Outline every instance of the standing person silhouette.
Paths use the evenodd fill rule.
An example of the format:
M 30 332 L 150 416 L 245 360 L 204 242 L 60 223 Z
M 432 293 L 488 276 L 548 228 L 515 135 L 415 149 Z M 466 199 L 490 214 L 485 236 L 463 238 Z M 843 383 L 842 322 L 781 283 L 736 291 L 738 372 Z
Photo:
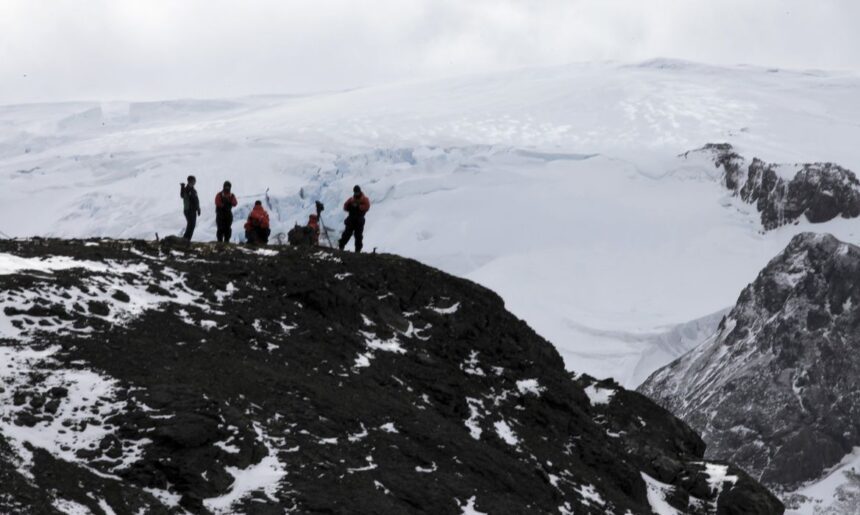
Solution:
M 183 210 L 186 220 L 186 227 L 183 238 L 189 241 L 191 240 L 196 226 L 197 218 L 201 213 L 199 198 L 195 188 L 196 184 L 196 179 L 193 175 L 189 175 L 187 179 L 187 183 L 181 183 L 180 195 L 183 200 Z
M 365 223 L 365 216 L 370 207 L 370 201 L 368 197 L 364 195 L 360 187 L 356 185 L 353 190 L 354 194 L 344 203 L 344 209 L 348 214 L 345 223 L 345 229 L 339 241 L 339 249 L 343 250 L 351 237 L 355 236 L 355 252 L 361 252 L 363 245 L 363 234 Z
M 231 190 L 232 186 L 230 181 L 225 181 L 222 190 L 216 194 L 215 200 L 216 210 L 216 222 L 217 230 L 216 237 L 218 242 L 229 242 L 232 234 L 232 229 L 233 217 L 232 208 L 238 205 L 236 197 Z

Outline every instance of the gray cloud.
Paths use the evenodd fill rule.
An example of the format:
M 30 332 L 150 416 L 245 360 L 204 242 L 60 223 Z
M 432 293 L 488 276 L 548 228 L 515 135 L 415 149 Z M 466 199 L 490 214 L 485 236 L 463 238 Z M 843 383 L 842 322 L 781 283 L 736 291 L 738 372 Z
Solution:
M 283 93 L 339 89 L 396 80 L 592 60 L 634 61 L 656 57 L 675 57 L 720 64 L 744 63 L 795 68 L 860 69 L 860 36 L 854 26 L 860 18 L 860 3 L 853 0 L 542 0 L 233 0 L 3 0 L 0 4 L 0 104 L 76 99 L 145 99 L 179 97 L 212 97 L 274 92 Z

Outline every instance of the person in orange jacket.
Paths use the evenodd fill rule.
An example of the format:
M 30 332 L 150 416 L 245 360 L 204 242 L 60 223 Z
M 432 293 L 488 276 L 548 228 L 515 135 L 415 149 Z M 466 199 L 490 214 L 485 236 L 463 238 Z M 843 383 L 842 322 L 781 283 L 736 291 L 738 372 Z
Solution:
M 319 218 L 317 214 L 310 214 L 307 225 L 312 231 L 311 236 L 313 246 L 319 244 L 320 231 Z
M 232 186 L 230 181 L 225 181 L 223 185 L 223 190 L 216 194 L 215 200 L 216 210 L 216 222 L 217 230 L 216 237 L 218 242 L 229 242 L 232 234 L 232 227 L 233 219 L 232 208 L 237 206 L 237 200 L 235 196 L 231 191 Z
M 344 204 L 344 209 L 348 214 L 345 223 L 345 229 L 339 241 L 339 249 L 343 250 L 351 237 L 355 235 L 355 251 L 360 253 L 363 246 L 363 232 L 365 224 L 365 216 L 370 207 L 370 201 L 368 197 L 364 195 L 360 187 L 357 184 L 354 188 L 354 194 Z
M 262 206 L 262 202 L 258 200 L 255 203 L 254 207 L 250 213 L 244 226 L 247 243 L 253 245 L 267 245 L 269 237 L 271 233 L 268 214 Z

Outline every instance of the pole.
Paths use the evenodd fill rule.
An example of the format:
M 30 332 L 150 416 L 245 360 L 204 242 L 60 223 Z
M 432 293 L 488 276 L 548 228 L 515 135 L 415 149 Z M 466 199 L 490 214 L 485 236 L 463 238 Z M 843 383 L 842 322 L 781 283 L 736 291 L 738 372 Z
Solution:
M 321 214 L 324 209 L 324 205 L 318 199 L 315 203 L 316 207 L 316 212 L 321 226 L 323 230 L 323 233 L 328 243 L 330 248 L 334 248 L 331 241 L 329 236 L 328 231 L 323 221 Z

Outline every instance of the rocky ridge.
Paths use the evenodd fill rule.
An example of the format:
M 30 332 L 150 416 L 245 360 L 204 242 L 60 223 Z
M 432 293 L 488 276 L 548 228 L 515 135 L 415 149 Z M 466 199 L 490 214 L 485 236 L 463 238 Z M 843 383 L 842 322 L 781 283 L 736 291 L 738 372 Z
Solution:
M 721 178 L 722 184 L 735 195 L 747 203 L 755 205 L 760 215 L 763 228 L 769 230 L 798 221 L 802 216 L 812 223 L 824 223 L 837 217 L 854 218 L 860 215 L 860 182 L 852 171 L 833 163 L 812 163 L 788 165 L 778 165 L 755 158 L 749 163 L 728 143 L 711 143 L 696 151 L 686 153 L 682 157 L 688 157 L 694 153 L 705 153 L 715 166 L 723 170 Z M 790 173 L 781 173 L 780 167 L 790 167 Z
M 782 513 L 782 504 L 736 466 L 703 460 L 704 443 L 689 427 L 641 395 L 588 377 L 571 377 L 555 349 L 505 310 L 500 298 L 488 290 L 405 259 L 386 255 L 357 255 L 307 249 L 156 245 L 144 241 L 0 241 L 0 511 L 20 513 L 422 513 L 650 513 L 655 506 L 669 506 L 684 513 Z

